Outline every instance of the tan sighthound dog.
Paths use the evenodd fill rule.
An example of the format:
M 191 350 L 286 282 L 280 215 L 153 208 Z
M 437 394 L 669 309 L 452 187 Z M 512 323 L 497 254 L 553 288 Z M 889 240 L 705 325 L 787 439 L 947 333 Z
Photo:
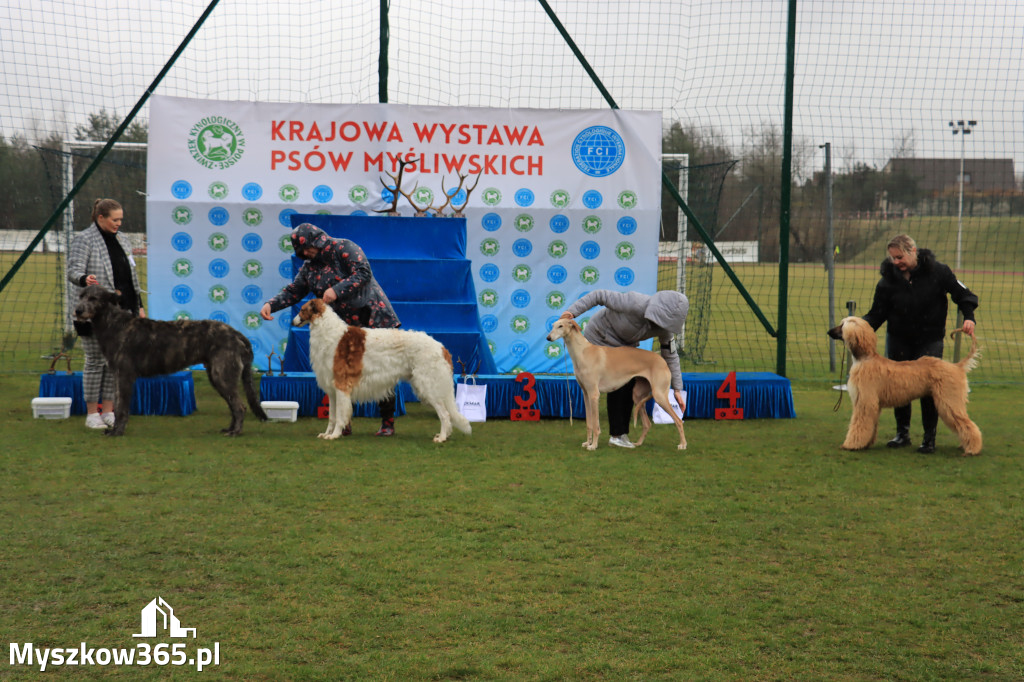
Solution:
M 657 353 L 632 347 L 608 347 L 595 345 L 586 340 L 579 325 L 573 319 L 561 318 L 555 322 L 547 339 L 553 341 L 563 338 L 573 363 L 574 373 L 584 393 L 587 429 L 587 441 L 581 444 L 589 450 L 596 449 L 600 433 L 599 406 L 600 394 L 616 390 L 633 378 L 637 378 L 633 391 L 633 420 L 640 414 L 643 426 L 641 436 L 634 444 L 642 445 L 651 424 L 644 405 L 651 396 L 672 417 L 680 435 L 679 450 L 687 448 L 683 423 L 669 402 L 668 393 L 671 388 L 672 375 L 665 360 Z
M 977 365 L 979 355 L 977 340 L 972 336 L 972 347 L 967 356 L 956 364 L 928 356 L 909 361 L 894 361 L 877 354 L 877 336 L 869 323 L 860 317 L 847 317 L 826 333 L 832 338 L 842 340 L 854 359 L 847 384 L 854 411 L 841 450 L 858 450 L 867 448 L 875 441 L 881 408 L 901 406 L 924 396 L 932 396 L 939 418 L 958 434 L 965 456 L 980 455 L 983 435 L 967 414 L 968 388 L 967 373 Z

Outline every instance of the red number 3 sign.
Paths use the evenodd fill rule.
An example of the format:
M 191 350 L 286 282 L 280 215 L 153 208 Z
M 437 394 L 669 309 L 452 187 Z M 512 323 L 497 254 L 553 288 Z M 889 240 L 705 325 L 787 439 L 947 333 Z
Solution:
M 516 382 L 523 384 L 523 390 L 526 397 L 515 396 L 514 399 L 520 409 L 510 409 L 510 419 L 513 421 L 539 421 L 540 417 L 540 412 L 532 407 L 536 401 L 535 378 L 530 372 L 520 372 L 516 378 Z

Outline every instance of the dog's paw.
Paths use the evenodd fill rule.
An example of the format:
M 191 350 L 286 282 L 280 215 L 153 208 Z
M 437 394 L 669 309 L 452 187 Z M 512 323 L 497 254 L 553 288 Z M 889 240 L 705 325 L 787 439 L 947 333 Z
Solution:
M 433 438 L 433 442 L 438 443 L 442 443 L 446 441 L 446 438 L 441 434 L 436 434 Z
M 687 444 L 685 443 L 680 443 L 677 447 L 678 450 L 686 450 L 687 448 Z

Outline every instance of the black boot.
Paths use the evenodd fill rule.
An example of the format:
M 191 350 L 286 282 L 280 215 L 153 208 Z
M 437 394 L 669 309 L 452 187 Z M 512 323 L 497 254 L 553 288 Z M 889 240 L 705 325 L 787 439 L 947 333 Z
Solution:
M 911 445 L 911 441 L 909 437 L 908 428 L 907 430 L 900 428 L 895 437 L 890 440 L 887 444 L 888 447 L 893 448 L 899 448 Z
M 917 449 L 918 452 L 924 454 L 930 454 L 935 452 L 935 444 L 936 432 L 932 430 L 924 432 L 922 443 Z

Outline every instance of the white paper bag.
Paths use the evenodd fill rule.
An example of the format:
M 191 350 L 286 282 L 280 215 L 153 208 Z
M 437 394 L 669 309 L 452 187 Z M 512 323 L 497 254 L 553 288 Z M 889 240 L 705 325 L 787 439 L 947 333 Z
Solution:
M 472 383 L 456 383 L 456 404 L 459 412 L 471 422 L 485 422 L 487 417 L 486 402 L 486 384 L 477 385 L 474 378 Z
M 653 415 L 652 419 L 655 424 L 674 424 L 674 422 L 669 414 L 655 402 L 653 409 Z M 675 397 L 675 392 L 670 390 L 668 395 L 670 404 L 681 420 L 684 414 Z M 687 400 L 687 391 L 681 391 L 684 402 Z

